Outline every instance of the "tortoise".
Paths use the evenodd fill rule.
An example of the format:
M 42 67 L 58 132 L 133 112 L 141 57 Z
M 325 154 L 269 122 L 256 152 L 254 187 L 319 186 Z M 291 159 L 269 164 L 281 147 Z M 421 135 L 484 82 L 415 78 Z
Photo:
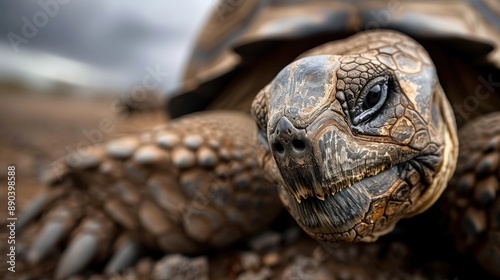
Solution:
M 498 86 L 500 55 L 499 8 L 494 1 L 420 1 L 389 3 L 382 1 L 320 1 L 306 0 L 244 1 L 226 0 L 218 5 L 200 35 L 185 74 L 182 90 L 166 102 L 167 113 L 174 119 L 163 126 L 91 147 L 74 162 L 69 162 L 45 178 L 48 187 L 26 210 L 17 227 L 22 234 L 19 252 L 24 261 L 22 269 L 37 275 L 48 273 L 59 280 L 77 274 L 92 264 L 99 263 L 102 271 L 108 274 L 123 270 L 141 250 L 195 254 L 214 248 L 226 247 L 270 225 L 284 206 L 302 229 L 329 250 L 336 250 L 330 244 L 364 242 L 374 242 L 393 231 L 398 221 L 421 214 L 438 201 L 434 210 L 444 214 L 446 227 L 432 229 L 453 231 L 458 251 L 469 253 L 482 271 L 493 277 L 500 277 L 500 207 L 499 190 L 500 124 Z M 430 221 L 416 227 L 432 227 Z

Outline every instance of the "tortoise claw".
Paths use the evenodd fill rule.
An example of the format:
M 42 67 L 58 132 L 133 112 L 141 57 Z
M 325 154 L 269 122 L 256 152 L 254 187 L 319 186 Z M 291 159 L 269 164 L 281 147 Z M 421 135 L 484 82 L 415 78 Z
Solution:
M 48 208 L 47 206 L 53 203 L 57 199 L 66 193 L 69 190 L 63 186 L 56 188 L 49 188 L 44 190 L 41 194 L 37 195 L 33 201 L 29 203 L 27 207 L 23 212 L 18 221 L 16 227 L 16 232 L 22 233 L 31 222 L 39 217 Z
M 47 255 L 57 244 L 65 235 L 65 225 L 58 221 L 52 221 L 45 225 L 41 233 L 36 240 L 33 246 L 30 250 L 27 256 L 28 262 L 33 265 L 38 264 L 41 260 L 47 256 Z
M 106 266 L 104 273 L 107 275 L 112 275 L 123 271 L 127 267 L 131 266 L 137 259 L 140 253 L 140 247 L 138 243 L 129 239 L 122 244 L 116 251 Z
M 19 219 L 18 222 L 16 229 L 18 232 L 22 232 L 23 229 L 35 218 L 41 214 L 47 204 L 48 200 L 48 196 L 45 192 L 44 194 L 37 196 L 33 202 L 28 205 L 24 212 Z
M 56 279 L 64 279 L 76 274 L 85 268 L 96 256 L 99 250 L 98 243 L 98 239 L 94 235 L 88 234 L 83 234 L 72 241 L 68 248 L 64 253 L 61 258 L 61 260 L 58 264 L 56 270 Z

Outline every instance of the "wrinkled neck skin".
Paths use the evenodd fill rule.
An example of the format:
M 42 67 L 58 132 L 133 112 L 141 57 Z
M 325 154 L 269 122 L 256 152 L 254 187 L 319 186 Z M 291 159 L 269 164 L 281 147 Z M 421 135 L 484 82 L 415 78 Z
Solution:
M 341 52 L 336 41 L 334 48 L 328 45 L 322 46 L 292 63 L 280 72 L 272 82 L 258 94 L 251 109 L 259 128 L 258 139 L 260 148 L 261 166 L 269 178 L 280 185 L 280 198 L 287 209 L 305 231 L 315 239 L 333 243 L 370 242 L 391 231 L 400 219 L 411 217 L 428 209 L 439 197 L 453 174 L 458 151 L 455 122 L 451 108 L 437 79 L 434 66 L 423 49 L 417 43 L 403 35 L 391 32 L 371 32 L 349 38 L 343 42 L 352 47 Z M 367 93 L 385 89 L 382 99 L 377 95 L 367 102 Z

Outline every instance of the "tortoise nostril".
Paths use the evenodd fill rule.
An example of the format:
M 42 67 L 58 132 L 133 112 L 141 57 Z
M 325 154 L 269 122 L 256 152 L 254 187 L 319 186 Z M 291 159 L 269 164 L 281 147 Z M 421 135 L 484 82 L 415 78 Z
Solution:
M 292 145 L 294 149 L 298 151 L 302 151 L 305 150 L 306 146 L 304 142 L 303 141 L 298 139 L 294 139 L 292 142 Z
M 276 159 L 288 161 L 294 158 L 302 162 L 304 157 L 308 154 L 311 147 L 311 144 L 308 139 L 304 128 L 297 128 L 285 117 L 281 117 L 275 126 L 275 128 L 269 135 L 269 143 L 273 153 L 277 157 Z
M 282 145 L 284 144 L 278 143 L 274 143 L 273 145 L 275 150 L 280 154 L 283 154 L 285 150 L 284 146 Z

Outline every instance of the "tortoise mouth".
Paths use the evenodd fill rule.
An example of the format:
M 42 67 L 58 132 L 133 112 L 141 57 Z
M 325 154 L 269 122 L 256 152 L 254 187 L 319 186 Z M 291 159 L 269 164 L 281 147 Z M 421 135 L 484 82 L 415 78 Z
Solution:
M 310 197 L 314 197 L 320 200 L 348 188 L 354 184 L 367 179 L 398 165 L 409 161 L 418 156 L 420 152 L 408 146 L 378 138 L 374 140 L 372 136 L 353 133 L 345 119 L 337 113 L 329 110 L 321 114 L 308 126 L 297 134 L 306 140 L 307 146 L 299 157 L 292 153 L 281 155 L 273 150 L 274 159 L 279 171 L 282 185 L 286 188 L 290 194 L 298 203 Z M 270 128 L 269 136 L 274 132 Z M 268 141 L 273 139 L 268 136 Z
M 349 188 L 357 188 L 362 186 L 366 188 L 380 185 L 375 181 L 379 180 L 388 179 L 386 176 L 378 174 L 383 174 L 388 170 L 393 168 L 398 165 L 404 165 L 408 162 L 403 162 L 395 165 L 383 164 L 367 168 L 361 173 L 347 177 L 342 178 L 336 177 L 335 180 L 327 181 L 324 180 L 321 182 L 313 180 L 305 183 L 303 179 L 292 183 L 290 180 L 283 185 L 290 190 L 292 195 L 298 203 L 302 203 L 308 200 L 313 199 L 321 201 L 327 201 L 337 194 L 340 193 Z
M 324 196 L 308 196 L 299 200 L 294 199 L 289 192 L 282 188 L 280 190 L 280 197 L 284 203 L 303 229 L 315 238 L 322 240 L 324 238 L 329 240 L 334 239 L 339 242 L 370 241 L 387 232 L 392 230 L 394 226 L 391 217 L 409 207 L 409 189 L 404 179 L 402 179 L 400 170 L 406 166 L 406 162 L 382 170 L 374 175 L 361 178 L 347 187 Z M 387 207 L 392 202 L 400 207 Z

